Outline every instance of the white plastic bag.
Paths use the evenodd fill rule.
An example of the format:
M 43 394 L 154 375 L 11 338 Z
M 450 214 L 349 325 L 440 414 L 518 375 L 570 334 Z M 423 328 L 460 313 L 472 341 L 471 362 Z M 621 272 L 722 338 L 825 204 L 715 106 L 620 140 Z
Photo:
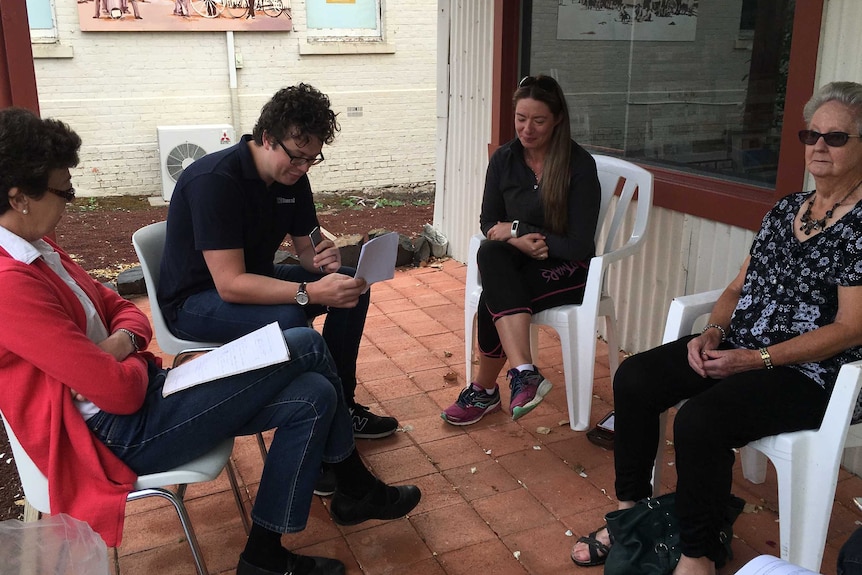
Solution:
M 0 521 L 0 575 L 109 575 L 109 565 L 106 545 L 99 535 L 92 530 L 87 523 L 77 520 L 66 514 L 60 514 L 25 523 L 15 520 Z

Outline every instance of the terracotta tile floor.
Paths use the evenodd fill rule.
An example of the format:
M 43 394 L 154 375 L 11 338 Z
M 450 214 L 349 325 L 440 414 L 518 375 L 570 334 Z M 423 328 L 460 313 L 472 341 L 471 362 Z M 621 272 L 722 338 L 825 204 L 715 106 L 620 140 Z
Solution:
M 439 411 L 453 401 L 464 382 L 463 310 L 465 266 L 452 260 L 437 266 L 397 272 L 393 280 L 375 285 L 359 362 L 358 401 L 398 418 L 403 427 L 393 437 L 358 442 L 360 451 L 375 473 L 387 482 L 419 484 L 424 494 L 421 503 L 408 518 L 389 522 L 371 521 L 355 527 L 339 528 L 329 519 L 326 498 L 315 498 L 306 531 L 284 537 L 284 544 L 293 550 L 341 558 L 350 574 L 550 574 L 601 573 L 601 568 L 575 568 L 568 556 L 576 537 L 601 525 L 603 515 L 614 508 L 612 454 L 589 443 L 583 433 L 568 429 L 560 347 L 554 332 L 541 332 L 538 366 L 557 384 L 544 403 L 526 417 L 514 423 L 505 411 L 488 416 L 479 424 L 464 428 L 449 426 L 440 419 Z M 192 559 L 173 510 L 157 501 L 146 500 L 129 504 L 123 545 L 119 550 L 119 571 L 126 575 L 195 573 Z M 188 488 L 187 504 L 211 574 L 234 572 L 245 537 L 224 473 L 216 481 Z M 764 485 L 749 484 L 736 469 L 734 492 L 758 508 L 741 516 L 736 525 L 735 558 L 721 573 L 732 573 L 756 554 L 778 554 L 777 489 L 772 468 Z M 839 546 L 856 527 L 860 517 L 851 500 L 862 493 L 862 479 L 842 470 L 832 516 L 822 572 L 833 575 Z M 239 475 L 250 499 L 255 497 L 261 466 L 261 457 L 252 438 L 239 438 L 234 453 Z M 612 400 L 606 348 L 600 342 L 594 388 L 593 423 L 610 409 Z M 663 488 L 671 491 L 676 478 L 668 456 Z M 148 312 L 146 297 L 135 301 Z M 550 434 L 537 433 L 539 427 L 551 428 Z

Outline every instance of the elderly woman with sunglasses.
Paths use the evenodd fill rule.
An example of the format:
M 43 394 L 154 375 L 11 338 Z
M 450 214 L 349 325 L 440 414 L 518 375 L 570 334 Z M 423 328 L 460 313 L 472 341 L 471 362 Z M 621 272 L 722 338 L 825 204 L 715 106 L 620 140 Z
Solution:
M 13 108 L 0 111 L 0 294 L 0 410 L 37 466 L 48 477 L 51 509 L 84 520 L 112 546 L 120 544 L 126 499 L 138 475 L 165 471 L 204 455 L 227 438 L 275 429 L 252 511 L 252 528 L 238 563 L 237 575 L 342 575 L 345 567 L 339 560 L 293 554 L 281 546 L 282 533 L 302 531 L 306 524 L 322 459 L 332 464 L 339 486 L 329 510 L 336 524 L 351 525 L 370 519 L 392 519 L 403 516 L 418 504 L 421 494 L 415 486 L 390 487 L 380 481 L 364 466 L 355 448 L 351 419 L 322 336 L 305 327 L 283 331 L 292 358 L 285 363 L 226 377 L 164 397 L 162 391 L 166 373 L 145 349 L 152 335 L 147 317 L 131 303 L 94 280 L 49 239 L 73 195 L 70 168 L 77 164 L 81 138 L 60 121 L 40 119 L 27 110 Z
M 681 529 L 681 557 L 674 574 L 712 574 L 727 558 L 718 534 L 730 494 L 735 449 L 764 436 L 819 427 L 839 369 L 845 363 L 862 359 L 862 115 L 862 84 L 836 81 L 821 88 L 803 108 L 808 128 L 798 134 L 805 147 L 806 167 L 816 183 L 815 191 L 794 193 L 782 198 L 767 214 L 738 275 L 723 292 L 701 334 L 687 337 L 634 356 L 622 363 L 614 379 L 616 496 L 621 510 L 652 494 L 651 473 L 657 446 L 659 414 L 687 398 L 674 420 L 677 481 L 677 508 Z M 605 526 L 578 541 L 571 554 L 576 564 L 587 566 L 603 563 L 612 544 Z
M 484 286 L 478 308 L 478 333 L 479 361 L 477 378 L 462 390 L 456 402 L 442 413 L 442 418 L 452 425 L 470 425 L 500 408 L 500 395 L 496 380 L 507 359 L 509 363 L 510 411 L 515 421 L 536 407 L 552 387 L 534 365 L 530 352 L 530 326 L 532 314 L 549 308 L 582 301 L 589 259 L 595 254 L 594 238 L 601 198 L 595 162 L 592 156 L 571 139 L 569 113 L 562 89 L 553 78 L 541 75 L 524 77 L 513 97 L 516 138 L 499 148 L 491 157 L 487 171 L 479 226 L 487 239 L 480 245 L 477 261 Z

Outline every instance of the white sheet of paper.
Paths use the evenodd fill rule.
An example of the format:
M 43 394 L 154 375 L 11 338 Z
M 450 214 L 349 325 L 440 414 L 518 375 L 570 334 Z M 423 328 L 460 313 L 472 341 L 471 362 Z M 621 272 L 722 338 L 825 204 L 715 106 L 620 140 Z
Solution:
M 814 572 L 809 570 L 789 563 L 777 557 L 766 555 L 761 555 L 756 557 L 744 565 L 735 575 L 818 575 Z
M 364 244 L 361 249 L 355 277 L 365 279 L 369 286 L 373 283 L 393 278 L 394 274 L 399 238 L 398 233 L 392 232 L 377 237 Z
M 290 360 L 290 355 L 283 334 L 276 321 L 185 363 L 169 371 L 162 392 L 164 397 L 181 390 L 224 377 L 257 369 Z

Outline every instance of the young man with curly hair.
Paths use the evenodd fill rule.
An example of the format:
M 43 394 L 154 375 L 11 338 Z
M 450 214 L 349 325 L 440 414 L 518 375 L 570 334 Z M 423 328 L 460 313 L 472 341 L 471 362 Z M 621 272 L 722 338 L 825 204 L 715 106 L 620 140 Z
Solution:
M 172 194 L 158 298 L 170 328 L 177 336 L 192 340 L 227 342 L 277 320 L 282 329 L 307 325 L 310 318 L 326 313 L 323 334 L 344 388 L 344 395 L 353 418 L 356 438 L 379 438 L 392 434 L 398 425 L 394 418 L 377 416 L 355 401 L 356 361 L 369 303 L 365 280 L 353 278 L 355 269 L 342 267 L 338 248 L 328 239 L 314 245 L 308 235 L 319 224 L 307 171 L 324 160 L 322 146 L 331 143 L 340 128 L 327 96 L 303 83 L 278 91 L 264 107 L 251 135 L 244 135 L 236 145 L 201 158 L 184 170 Z M 301 265 L 274 265 L 275 252 L 286 238 L 292 242 Z

